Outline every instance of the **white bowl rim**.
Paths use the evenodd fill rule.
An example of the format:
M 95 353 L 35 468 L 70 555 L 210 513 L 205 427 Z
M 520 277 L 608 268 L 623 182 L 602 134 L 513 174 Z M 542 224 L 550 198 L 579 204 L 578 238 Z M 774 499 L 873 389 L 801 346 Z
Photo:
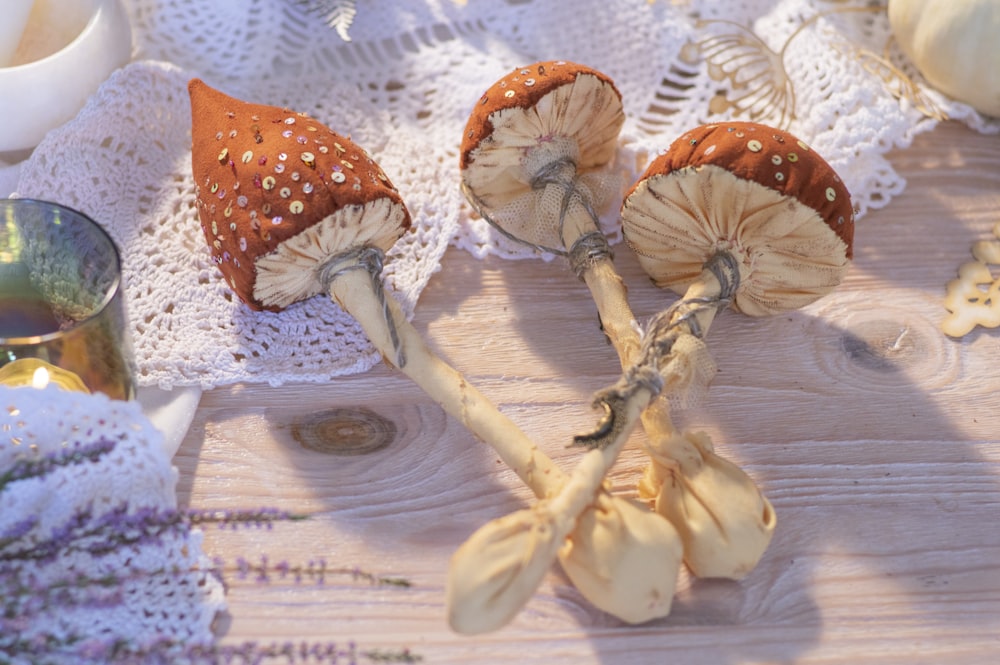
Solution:
M 17 65 L 0 67 L 0 78 L 7 72 L 13 74 L 22 72 L 33 67 L 43 66 L 53 60 L 63 57 L 74 49 L 92 33 L 96 30 L 101 19 L 110 9 L 115 10 L 113 6 L 118 4 L 120 0 L 90 0 L 94 3 L 91 15 L 83 27 L 72 40 L 60 49 L 41 58 Z

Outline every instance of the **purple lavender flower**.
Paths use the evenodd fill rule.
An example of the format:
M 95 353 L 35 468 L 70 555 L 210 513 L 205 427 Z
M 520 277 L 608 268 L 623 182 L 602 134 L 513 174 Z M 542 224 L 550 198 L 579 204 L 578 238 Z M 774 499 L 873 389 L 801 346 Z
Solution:
M 78 443 L 71 448 L 59 450 L 37 459 L 22 458 L 16 461 L 7 469 L 0 474 L 0 491 L 4 490 L 9 484 L 22 480 L 44 476 L 56 469 L 86 462 L 94 462 L 113 450 L 116 444 L 110 440 L 102 439 L 90 444 L 82 444 Z
M 93 504 L 76 508 L 64 522 L 43 532 L 38 516 L 25 516 L 0 530 L 0 663 L 114 663 L 152 665 L 182 661 L 195 664 L 254 663 L 412 663 L 422 659 L 406 650 L 362 650 L 352 643 L 342 646 L 328 642 L 225 645 L 187 643 L 168 638 L 146 643 L 115 637 L 66 633 L 51 621 L 61 611 L 84 608 L 99 610 L 120 607 L 126 602 L 129 583 L 159 576 L 179 579 L 192 574 L 222 576 L 228 566 L 217 556 L 209 569 L 175 564 L 153 570 L 115 568 L 112 572 L 89 574 L 58 568 L 68 555 L 82 555 L 95 561 L 128 548 L 158 547 L 167 541 L 185 542 L 193 527 L 216 523 L 222 528 L 273 528 L 276 522 L 297 521 L 308 517 L 268 508 L 245 510 L 180 510 L 122 504 L 98 511 Z M 339 574 L 376 584 L 409 586 L 408 580 L 380 577 L 353 568 L 331 569 L 323 558 L 303 565 L 271 561 L 263 555 L 254 563 L 239 557 L 233 567 L 240 578 L 268 584 L 274 575 L 324 582 L 328 575 Z M 88 445 L 77 445 L 37 459 L 19 459 L 0 474 L 0 495 L 26 479 L 42 479 L 60 468 L 97 461 L 114 449 L 116 443 L 104 440 Z

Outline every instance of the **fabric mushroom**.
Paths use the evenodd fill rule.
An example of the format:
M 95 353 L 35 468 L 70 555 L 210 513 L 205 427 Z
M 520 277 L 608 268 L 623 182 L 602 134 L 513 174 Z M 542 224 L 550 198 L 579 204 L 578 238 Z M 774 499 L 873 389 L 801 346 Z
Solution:
M 764 316 L 802 307 L 830 292 L 843 279 L 853 254 L 854 212 L 847 188 L 829 164 L 805 143 L 786 132 L 755 123 L 729 122 L 698 127 L 675 140 L 664 154 L 655 159 L 626 196 L 621 214 L 625 239 L 655 284 L 682 294 L 682 298 L 670 308 L 656 315 L 644 334 L 641 351 L 612 392 L 624 400 L 643 399 L 634 379 L 642 368 L 687 365 L 684 355 L 699 345 L 686 343 L 690 338 L 702 341 L 717 312 L 728 305 L 750 316 Z M 657 496 L 657 510 L 668 517 L 687 515 L 690 519 L 674 521 L 676 525 L 711 523 L 711 515 L 695 520 L 684 497 L 661 486 L 656 469 L 649 470 L 640 494 Z M 732 562 L 715 550 L 699 548 L 697 534 L 678 527 L 685 540 L 685 558 L 696 574 L 713 575 L 713 570 L 732 568 Z M 696 459 L 694 468 L 684 470 L 683 477 L 690 480 L 709 473 L 708 488 L 716 484 L 710 476 L 720 471 Z M 696 451 L 712 450 L 710 442 L 703 437 L 689 437 L 688 445 Z M 773 527 L 773 514 L 762 514 L 759 519 Z M 748 520 L 759 506 L 745 506 Z
M 232 290 L 251 308 L 277 311 L 324 292 L 356 319 L 387 362 L 402 371 L 479 438 L 489 443 L 539 498 L 550 494 L 570 480 L 531 440 L 458 373 L 431 352 L 381 285 L 383 253 L 409 228 L 410 218 L 402 199 L 379 166 L 358 145 L 307 116 L 278 107 L 247 103 L 228 96 L 196 79 L 189 83 L 192 112 L 192 166 L 196 185 L 198 213 L 212 256 Z M 675 578 L 643 572 L 649 561 L 676 556 L 677 533 L 656 515 L 636 509 L 631 503 L 602 491 L 591 510 L 592 518 L 573 532 L 574 547 L 563 547 L 559 555 L 587 595 L 602 607 L 617 602 L 605 579 L 610 573 L 625 579 L 644 606 L 639 611 L 609 607 L 639 621 L 663 614 L 664 597 L 669 608 Z M 512 603 L 499 600 L 488 585 L 504 578 L 506 560 L 483 561 L 466 575 L 488 577 L 487 583 L 464 584 L 462 588 L 485 589 L 486 595 L 466 594 L 452 613 L 452 625 L 466 633 L 487 630 L 508 619 L 524 603 L 520 595 Z
M 461 146 L 460 164 L 463 190 L 470 202 L 493 227 L 508 237 L 551 254 L 567 255 L 582 238 L 592 238 L 592 206 L 621 195 L 620 180 L 603 169 L 615 156 L 624 116 L 620 94 L 609 77 L 593 69 L 567 61 L 540 62 L 515 70 L 494 84 L 478 101 L 468 119 Z M 551 219 L 551 223 L 539 223 L 539 218 Z
M 607 249 L 606 239 L 594 224 L 597 208 L 621 194 L 621 179 L 604 169 L 616 154 L 618 137 L 624 118 L 621 97 L 610 78 L 593 69 L 565 61 L 546 61 L 515 69 L 491 86 L 472 110 L 463 135 L 460 158 L 463 192 L 477 211 L 505 236 L 547 253 L 562 255 L 573 254 L 584 265 L 589 253 Z M 530 525 L 549 522 L 546 532 L 560 541 L 592 514 L 593 500 L 621 446 L 594 446 L 557 495 L 546 498 L 534 507 L 485 524 L 453 557 L 453 569 L 460 570 L 478 559 L 492 556 L 486 548 L 499 552 L 508 547 L 525 552 L 523 559 L 533 563 L 511 577 L 511 586 L 530 589 L 541 577 L 536 573 L 553 561 L 552 552 L 522 537 Z M 619 573 L 607 577 L 608 600 L 596 605 L 621 618 L 653 615 L 645 610 L 631 583 Z M 654 560 L 656 565 L 647 569 L 652 576 L 676 577 L 681 557 L 672 553 Z M 665 615 L 670 609 L 669 597 L 655 610 Z M 585 582 L 567 570 L 577 587 Z M 681 552 L 679 542 L 671 550 Z
M 573 269 L 590 288 L 604 329 L 625 367 L 635 359 L 640 347 L 639 326 L 628 303 L 626 286 L 616 270 L 596 213 L 619 196 L 618 179 L 607 167 L 614 157 L 624 117 L 620 96 L 609 77 L 579 64 L 547 61 L 515 70 L 488 89 L 470 116 L 462 142 L 461 161 L 464 191 L 479 213 L 504 235 L 547 252 L 566 255 Z M 678 395 L 694 391 L 697 384 L 708 382 L 715 369 L 707 353 L 688 355 L 703 361 L 692 367 L 684 381 L 661 387 L 658 372 L 650 379 L 657 387 L 644 393 L 653 403 L 643 412 L 637 401 L 630 416 L 613 419 L 614 426 L 578 437 L 577 442 L 596 449 L 586 453 L 580 467 L 592 468 L 599 461 L 607 470 L 626 441 L 639 412 L 647 435 L 646 450 L 653 460 L 655 486 L 646 478 L 641 487 L 666 488 L 688 506 L 688 514 L 670 514 L 671 520 L 695 550 L 718 552 L 711 567 L 697 566 L 696 571 L 738 578 L 753 566 L 770 541 L 773 528 L 770 505 L 750 478 L 737 467 L 706 448 L 695 449 L 689 442 L 692 435 L 678 433 L 671 424 L 669 404 L 665 398 L 653 400 L 657 391 Z M 700 473 L 698 482 L 683 477 L 685 471 L 714 469 L 711 488 L 704 487 L 708 473 Z
M 624 117 L 620 96 L 607 76 L 577 64 L 559 61 L 538 63 L 517 69 L 493 85 L 476 105 L 467 124 L 461 151 L 463 190 L 476 209 L 502 233 L 547 253 L 584 255 L 608 247 L 603 235 L 596 227 L 594 205 L 620 192 L 616 179 L 599 169 L 613 158 Z M 560 550 L 552 545 L 566 541 L 565 550 L 577 547 L 573 532 L 598 516 L 602 522 L 611 517 L 601 510 L 596 511 L 606 474 L 621 446 L 594 446 L 577 465 L 566 484 L 533 506 L 485 524 L 454 555 L 452 567 L 456 574 L 507 552 L 516 552 L 507 585 L 511 588 L 533 590 Z M 621 568 L 604 577 L 605 599 L 596 606 L 633 623 L 669 613 L 672 588 L 651 613 Z M 680 540 L 643 565 L 647 574 L 664 580 L 676 578 L 682 555 Z M 581 571 L 566 570 L 584 594 L 594 582 L 580 577 Z M 674 529 L 666 520 L 661 520 L 664 535 Z M 542 528 L 545 540 L 534 536 Z M 636 514 L 650 514 L 636 507 Z

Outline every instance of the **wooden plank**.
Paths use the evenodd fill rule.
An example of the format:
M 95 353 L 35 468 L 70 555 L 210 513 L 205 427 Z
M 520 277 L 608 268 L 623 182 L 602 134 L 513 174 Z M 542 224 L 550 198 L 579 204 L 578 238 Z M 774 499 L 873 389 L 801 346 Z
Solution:
M 553 568 L 527 607 L 500 632 L 472 638 L 453 634 L 445 622 L 444 589 L 450 553 L 479 525 L 534 501 L 513 473 L 402 376 L 384 367 L 323 385 L 226 387 L 206 393 L 178 456 L 180 502 L 197 508 L 267 506 L 311 515 L 307 521 L 277 524 L 272 531 L 207 529 L 204 549 L 233 565 L 241 557 L 303 564 L 322 557 L 330 564 L 407 578 L 414 586 L 402 589 L 331 574 L 323 583 L 230 578 L 230 614 L 219 623 L 224 643 L 277 640 L 356 641 L 363 646 L 408 648 L 433 663 L 507 662 L 544 663 L 614 662 L 983 663 L 1000 651 L 1000 389 L 998 331 L 980 329 L 957 341 L 940 334 L 944 285 L 1000 216 L 1000 139 L 947 123 L 891 158 L 910 183 L 904 195 L 859 221 L 857 258 L 842 289 L 801 311 L 757 321 L 728 311 L 717 319 L 707 340 L 720 370 L 703 404 L 675 415 L 680 425 L 709 432 L 719 452 L 743 465 L 771 498 L 780 522 L 773 542 L 761 563 L 742 583 L 681 577 L 671 616 L 644 626 L 626 626 L 589 606 L 558 568 Z M 414 323 L 427 339 L 567 470 L 580 453 L 565 446 L 571 435 L 595 423 L 588 396 L 618 376 L 617 359 L 602 333 L 586 289 L 560 262 L 481 260 L 451 250 L 418 305 Z M 652 287 L 624 246 L 615 256 L 638 315 L 644 319 L 677 299 Z M 609 477 L 615 492 L 631 497 L 646 459 L 637 432 Z

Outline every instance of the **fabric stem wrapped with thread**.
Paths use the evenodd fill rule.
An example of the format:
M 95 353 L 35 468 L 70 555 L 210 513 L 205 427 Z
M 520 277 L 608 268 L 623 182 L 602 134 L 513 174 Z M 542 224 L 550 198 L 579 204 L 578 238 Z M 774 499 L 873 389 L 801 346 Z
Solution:
M 278 107 L 244 103 L 195 80 L 190 83 L 193 124 L 192 166 L 198 191 L 198 213 L 214 259 L 234 292 L 252 308 L 278 310 L 324 292 L 355 318 L 388 364 L 401 370 L 470 431 L 493 447 L 500 458 L 541 498 L 574 481 L 564 473 L 522 431 L 455 370 L 432 353 L 381 284 L 382 255 L 409 228 L 410 218 L 402 199 L 378 165 L 359 146 L 307 116 Z M 615 607 L 626 620 L 641 621 L 660 614 L 672 597 L 675 577 L 644 573 L 654 562 L 679 556 L 676 532 L 661 518 L 602 490 L 588 507 L 586 518 L 572 528 L 574 547 L 558 554 L 588 599 Z M 514 603 L 497 598 L 495 587 L 505 585 L 504 575 L 511 559 L 519 561 L 520 551 L 489 561 L 480 561 L 466 573 L 470 584 L 495 602 L 482 602 L 453 621 L 471 630 L 486 630 L 507 620 L 520 606 L 522 595 Z M 562 539 L 554 539 L 542 513 L 526 535 L 551 552 L 563 547 Z M 639 601 L 637 608 L 622 602 L 600 580 L 610 570 Z
M 636 363 L 643 351 L 638 325 L 628 303 L 626 288 L 615 267 L 596 214 L 611 198 L 614 177 L 607 168 L 617 149 L 618 134 L 624 119 L 620 97 L 609 77 L 580 65 L 562 62 L 536 64 L 514 71 L 487 91 L 469 120 L 462 144 L 463 188 L 480 213 L 504 234 L 543 250 L 566 255 L 574 270 L 589 287 L 608 335 L 628 375 L 631 400 L 620 400 L 615 392 L 601 391 L 594 401 L 609 414 L 597 431 L 577 437 L 577 443 L 597 449 L 586 455 L 600 455 L 609 467 L 640 417 L 644 426 L 651 463 L 640 485 L 642 496 L 652 500 L 677 529 L 684 543 L 684 560 L 696 575 L 741 578 L 754 567 L 770 542 L 775 524 L 773 509 L 750 477 L 734 464 L 717 455 L 704 434 L 676 431 L 670 419 L 670 401 L 684 403 L 705 391 L 716 369 L 701 337 L 689 334 L 674 340 L 673 350 L 662 364 Z M 720 259 L 713 267 L 721 275 L 727 264 Z M 690 320 L 693 311 L 678 312 L 680 320 Z
M 607 243 L 595 224 L 595 205 L 619 196 L 620 180 L 601 170 L 614 155 L 623 118 L 620 95 L 606 76 L 575 64 L 559 61 L 538 63 L 518 69 L 492 86 L 475 106 L 463 137 L 461 160 L 464 191 L 471 203 L 502 233 L 547 253 L 566 254 L 566 247 L 583 247 L 582 256 L 593 250 L 597 262 L 607 253 Z M 669 613 L 682 554 L 680 539 L 670 523 L 636 505 L 633 509 L 657 519 L 664 540 L 655 543 L 626 523 L 618 537 L 646 541 L 649 565 L 638 572 L 622 566 L 595 568 L 566 568 L 581 545 L 572 534 L 599 516 L 598 524 L 615 516 L 601 511 L 594 513 L 595 500 L 603 491 L 604 477 L 621 447 L 615 444 L 590 450 L 559 489 L 532 507 L 486 523 L 453 555 L 448 594 L 455 628 L 467 633 L 484 627 L 464 625 L 461 616 L 481 614 L 480 604 L 523 604 L 541 581 L 541 575 L 558 557 L 574 583 L 595 606 L 630 622 L 646 621 Z M 504 587 L 489 596 L 467 572 L 478 569 L 483 561 L 509 561 Z M 654 605 L 645 604 L 643 585 L 635 585 L 635 573 L 656 581 L 663 594 Z M 540 545 L 533 535 L 544 524 L 547 541 L 563 544 L 558 551 Z
M 614 157 L 624 116 L 620 94 L 607 76 L 581 65 L 561 61 L 537 63 L 517 69 L 493 85 L 474 108 L 463 136 L 461 159 L 464 192 L 480 214 L 506 236 L 547 252 L 567 256 L 573 268 L 591 290 L 605 330 L 617 350 L 624 366 L 639 348 L 638 326 L 628 303 L 624 283 L 616 271 L 597 216 L 599 209 L 618 202 L 620 180 L 607 167 Z M 642 409 L 637 406 L 624 426 L 625 418 L 617 419 L 612 426 L 576 437 L 576 443 L 589 447 L 573 475 L 590 474 L 590 484 L 576 483 L 542 504 L 563 506 L 566 519 L 571 519 L 599 485 L 625 443 Z M 702 549 L 731 547 L 741 557 L 757 557 L 761 548 L 729 537 L 743 525 L 731 528 L 723 506 L 722 515 L 709 524 L 674 525 L 679 531 L 697 534 L 697 538 L 711 542 Z M 666 401 L 662 399 L 643 418 L 649 440 L 649 450 L 655 459 L 667 460 L 675 452 L 676 440 L 687 441 L 673 430 Z M 768 507 L 753 483 L 730 464 L 737 488 L 726 495 L 730 501 L 735 495 L 741 503 Z M 471 545 L 485 533 L 502 533 L 504 523 L 517 517 L 517 513 L 484 526 L 460 553 L 471 560 L 477 554 Z M 695 514 L 712 516 L 719 509 L 711 493 L 685 492 L 693 505 L 704 494 L 709 505 Z M 656 386 L 647 391 L 650 401 L 663 385 L 655 370 L 649 380 Z M 657 565 L 665 572 L 678 563 L 664 559 Z M 712 369 L 688 382 L 709 381 Z M 678 487 L 701 490 L 683 482 L 676 482 Z M 764 509 L 754 515 L 755 526 Z M 687 387 L 675 384 L 673 388 L 682 391 Z
M 675 140 L 664 154 L 654 160 L 625 198 L 621 214 L 625 239 L 654 283 L 682 294 L 681 300 L 654 317 L 644 333 L 640 350 L 617 384 L 607 390 L 606 399 L 620 404 L 615 408 L 627 413 L 631 401 L 645 402 L 643 385 L 632 378 L 653 369 L 681 363 L 690 338 L 703 341 L 718 311 L 727 306 L 752 316 L 765 316 L 805 306 L 831 291 L 844 277 L 853 254 L 854 213 L 849 193 L 840 178 L 823 158 L 791 134 L 756 123 L 728 122 L 697 127 Z M 653 463 L 640 486 L 640 495 L 655 498 L 658 511 L 679 524 L 691 519 L 691 504 L 674 488 L 664 469 Z M 680 529 L 687 548 L 685 556 L 702 564 L 693 567 L 698 574 L 714 574 L 734 564 L 716 552 L 697 549 L 697 535 Z M 731 475 L 723 468 L 699 463 L 682 478 L 700 478 L 723 491 L 732 483 L 714 481 L 712 476 Z M 702 455 L 711 451 L 711 442 L 703 435 L 690 438 L 690 446 Z M 760 526 L 773 530 L 774 516 L 768 505 L 758 516 Z M 733 505 L 751 522 L 759 504 Z

